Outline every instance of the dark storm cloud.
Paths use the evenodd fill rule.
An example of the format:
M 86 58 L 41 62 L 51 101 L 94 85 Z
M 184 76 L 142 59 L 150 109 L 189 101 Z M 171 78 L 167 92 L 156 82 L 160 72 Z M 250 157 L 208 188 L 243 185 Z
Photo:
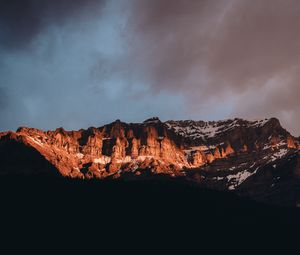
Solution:
M 217 17 L 227 3 L 224 1 L 210 1 L 206 0 L 200 1 L 188 1 L 184 0 L 174 1 L 145 1 L 141 1 L 130 1 L 132 4 L 132 15 L 129 20 L 128 26 L 129 32 L 129 44 L 133 46 L 131 54 L 133 57 L 132 65 L 133 69 L 138 68 L 137 73 L 141 74 L 142 79 L 147 78 L 153 87 L 160 89 L 165 87 L 174 89 L 178 88 L 182 88 L 195 82 L 191 76 L 195 68 L 201 71 L 202 66 L 200 62 L 206 51 L 207 41 L 211 36 L 211 31 L 207 28 L 217 22 L 213 19 Z
M 99 14 L 100 7 L 104 2 L 104 0 L 0 0 L 0 46 L 7 48 L 18 49 L 28 45 L 36 36 L 49 26 L 53 24 L 61 25 L 68 21 L 69 22 L 71 18 L 77 18 L 85 14 L 92 15 Z
M 134 42 L 134 50 L 140 50 L 142 60 L 145 60 L 150 77 L 157 79 L 156 86 L 174 86 L 174 84 L 185 89 L 185 84 L 182 80 L 186 81 L 194 70 L 199 73 L 203 70 L 209 73 L 215 79 L 229 81 L 228 85 L 237 89 L 248 86 L 251 79 L 266 80 L 278 72 L 298 64 L 300 36 L 299 32 L 300 24 L 300 3 L 295 0 L 267 0 L 261 1 L 237 0 L 191 1 L 187 0 L 175 1 L 164 0 L 142 1 L 134 2 L 132 22 L 133 31 L 137 38 Z M 263 85 L 258 82 L 253 84 L 259 87 Z M 136 47 L 135 43 L 139 43 L 140 48 Z M 224 81 L 219 85 L 224 86 Z M 218 86 L 212 82 L 210 84 Z
M 147 80 L 154 90 L 159 90 L 179 91 L 187 96 L 192 105 L 186 107 L 195 108 L 196 103 L 199 109 L 207 103 L 215 100 L 215 105 L 220 105 L 220 98 L 226 104 L 235 104 L 230 115 L 237 115 L 251 117 L 278 116 L 291 131 L 300 133 L 299 104 L 300 87 L 297 70 L 300 65 L 300 2 L 296 0 L 228 0 L 198 1 L 180 0 L 176 1 L 168 0 L 137 0 L 131 1 L 132 7 L 128 28 L 130 32 L 128 43 L 132 45 L 130 78 L 134 74 L 138 79 Z

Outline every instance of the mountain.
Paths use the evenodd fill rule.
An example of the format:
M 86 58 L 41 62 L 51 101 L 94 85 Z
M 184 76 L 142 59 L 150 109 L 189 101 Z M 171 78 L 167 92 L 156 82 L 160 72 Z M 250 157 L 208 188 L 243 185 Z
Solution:
M 161 122 L 158 118 L 154 117 L 141 123 L 124 123 L 119 120 L 99 128 L 91 127 L 86 130 L 70 131 L 59 128 L 53 131 L 44 131 L 33 128 L 21 127 L 15 132 L 11 131 L 0 133 L 0 175 L 5 176 L 17 175 L 42 176 L 59 176 L 83 179 L 114 179 L 135 181 L 140 180 L 157 180 L 163 178 L 181 180 L 205 189 L 229 192 L 258 201 L 273 204 L 293 206 L 300 206 L 300 139 L 294 137 L 280 125 L 279 121 L 275 118 L 251 121 L 236 118 L 228 120 L 207 122 L 190 120 Z

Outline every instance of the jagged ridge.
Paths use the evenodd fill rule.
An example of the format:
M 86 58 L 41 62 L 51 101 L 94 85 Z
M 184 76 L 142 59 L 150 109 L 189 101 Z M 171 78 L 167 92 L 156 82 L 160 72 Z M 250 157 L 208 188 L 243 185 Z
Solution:
M 58 170 L 61 175 L 76 178 L 144 178 L 150 174 L 164 174 L 172 176 L 184 176 L 188 179 L 216 189 L 233 190 L 242 189 L 253 176 L 263 172 L 265 168 L 271 166 L 275 168 L 284 160 L 296 156 L 300 147 L 299 140 L 289 134 L 286 130 L 282 128 L 278 120 L 274 118 L 254 121 L 239 119 L 206 122 L 189 120 L 183 121 L 170 121 L 162 122 L 157 118 L 152 118 L 140 123 L 125 123 L 118 120 L 112 123 L 98 128 L 92 127 L 86 130 L 70 131 L 59 128 L 54 131 L 43 131 L 38 129 L 22 127 L 15 132 L 0 133 L 0 150 L 5 151 L 8 144 L 17 143 L 24 145 L 39 153 L 44 159 Z M 12 160 L 10 163 L 2 166 L 1 174 L 13 171 Z

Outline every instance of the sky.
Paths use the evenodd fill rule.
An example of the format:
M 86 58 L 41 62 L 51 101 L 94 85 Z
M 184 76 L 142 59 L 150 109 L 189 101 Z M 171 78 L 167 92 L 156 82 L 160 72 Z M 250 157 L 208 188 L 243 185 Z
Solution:
M 20 126 L 29 126 L 47 130 L 62 126 L 67 129 L 77 129 L 103 125 L 118 119 L 128 122 L 140 122 L 152 116 L 158 116 L 161 120 L 178 119 L 215 120 L 239 117 L 249 119 L 276 117 L 281 121 L 282 125 L 294 135 L 300 136 L 300 14 L 300 1 L 296 0 L 0 0 L 0 130 L 14 130 Z

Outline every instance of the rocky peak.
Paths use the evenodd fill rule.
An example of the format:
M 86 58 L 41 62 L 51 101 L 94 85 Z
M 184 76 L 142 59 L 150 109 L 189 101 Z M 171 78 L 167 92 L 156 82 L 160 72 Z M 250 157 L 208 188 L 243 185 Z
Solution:
M 146 124 L 161 123 L 160 119 L 157 117 L 153 117 L 148 119 L 147 119 L 142 123 Z

